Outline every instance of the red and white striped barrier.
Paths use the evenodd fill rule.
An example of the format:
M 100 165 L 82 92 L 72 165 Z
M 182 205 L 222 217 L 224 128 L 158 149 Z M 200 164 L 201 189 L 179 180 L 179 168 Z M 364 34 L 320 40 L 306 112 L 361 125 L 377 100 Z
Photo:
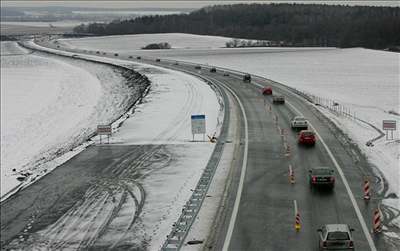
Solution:
M 364 181 L 364 200 L 369 201 L 371 196 L 370 191 L 370 184 L 368 179 L 366 178 Z
M 293 170 L 291 165 L 289 165 L 289 182 L 292 184 L 296 183 L 295 182 L 295 178 Z
M 376 233 L 380 233 L 382 230 L 381 213 L 379 209 L 380 208 L 378 208 L 374 210 L 373 217 L 373 232 Z
M 289 145 L 287 144 L 285 144 L 285 156 L 289 157 L 291 153 L 291 150 Z

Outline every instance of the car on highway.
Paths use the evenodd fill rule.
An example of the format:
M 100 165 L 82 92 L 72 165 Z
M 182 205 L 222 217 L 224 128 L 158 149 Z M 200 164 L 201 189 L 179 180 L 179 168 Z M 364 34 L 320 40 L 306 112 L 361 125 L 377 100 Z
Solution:
M 309 178 L 309 183 L 310 187 L 323 186 L 333 189 L 335 185 L 335 172 L 332 168 L 326 167 L 322 166 L 324 167 L 316 167 L 309 169 L 308 180 Z
M 298 139 L 298 143 L 300 144 L 314 146 L 316 142 L 316 133 L 311 130 L 301 130 L 299 133 Z
M 156 60 L 156 62 L 160 62 L 161 61 L 158 57 Z
M 273 95 L 273 103 L 276 104 L 284 104 L 285 102 L 285 97 L 282 95 Z
M 119 54 L 118 53 L 114 53 L 114 56 L 119 56 Z
M 215 73 L 216 72 L 216 68 L 214 67 L 213 66 L 210 70 L 210 72 Z
M 308 128 L 308 122 L 304 117 L 300 116 L 295 116 L 291 121 L 291 128 L 294 129 L 307 130 Z
M 245 74 L 243 77 L 243 82 L 247 82 L 250 83 L 251 81 L 251 75 L 249 74 Z
M 175 60 L 174 65 L 179 65 L 178 61 L 176 61 Z
M 268 86 L 266 88 L 265 86 L 262 90 L 262 94 L 265 95 L 272 95 L 273 91 L 272 93 L 272 87 Z
M 229 76 L 229 72 L 225 71 L 223 72 L 223 76 Z
M 354 241 L 352 235 L 354 229 L 350 228 L 347 224 L 327 224 L 316 230 L 319 234 L 319 251 L 330 250 L 355 250 Z
M 141 56 L 137 56 L 136 59 L 140 60 L 141 58 Z
M 196 65 L 195 68 L 196 69 L 201 69 L 201 66 L 200 65 Z
M 130 56 L 127 58 L 131 59 L 134 57 Z

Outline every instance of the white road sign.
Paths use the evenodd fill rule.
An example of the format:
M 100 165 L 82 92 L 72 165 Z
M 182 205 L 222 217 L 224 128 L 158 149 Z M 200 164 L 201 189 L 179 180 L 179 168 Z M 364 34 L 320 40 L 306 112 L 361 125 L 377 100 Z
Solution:
M 206 132 L 205 115 L 192 115 L 191 118 L 192 134 L 205 134 Z

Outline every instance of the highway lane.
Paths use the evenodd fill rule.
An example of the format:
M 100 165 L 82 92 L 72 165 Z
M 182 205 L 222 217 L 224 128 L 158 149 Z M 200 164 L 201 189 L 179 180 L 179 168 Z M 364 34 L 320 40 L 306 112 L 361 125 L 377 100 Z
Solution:
M 310 191 L 306 180 L 308 168 L 315 165 L 323 165 L 334 166 L 325 148 L 318 142 L 316 148 L 302 148 L 297 146 L 295 133 L 289 130 L 287 139 L 293 150 L 290 158 L 286 158 L 283 154 L 283 143 L 274 123 L 273 115 L 278 115 L 280 128 L 289 129 L 289 120 L 296 112 L 287 105 L 279 106 L 273 106 L 273 113 L 269 114 L 264 104 L 264 98 L 260 94 L 260 87 L 250 84 L 243 84 L 240 75 L 232 74 L 228 77 L 222 75 L 219 70 L 215 73 L 209 73 L 208 69 L 203 69 L 200 74 L 219 80 L 233 89 L 243 103 L 248 116 L 249 126 L 249 160 L 245 177 L 245 184 L 232 237 L 229 246 L 229 250 L 317 250 L 317 234 L 315 230 L 323 224 L 340 222 L 349 224 L 357 230 L 354 234 L 357 250 L 370 250 L 369 244 L 342 180 L 337 177 L 337 185 L 333 193 L 326 192 Z M 373 177 L 372 170 L 362 155 L 354 156 L 354 152 L 358 154 L 356 149 L 346 142 L 346 138 L 325 118 L 303 100 L 286 88 L 269 80 L 255 78 L 257 85 L 274 85 L 274 90 L 285 94 L 292 104 L 307 117 L 324 139 L 341 167 L 355 196 L 363 218 L 369 230 L 371 229 L 372 212 L 379 200 L 365 204 L 362 199 L 362 179 L 365 174 Z M 198 74 L 192 65 L 185 65 L 181 63 L 177 66 L 163 60 L 156 62 L 144 58 L 143 62 L 188 71 Z M 294 215 L 293 200 L 297 200 L 301 215 L 302 229 L 298 234 L 294 230 Z M 221 229 L 220 234 L 215 238 L 214 249 L 219 250 L 223 248 L 228 222 Z M 288 185 L 287 168 L 289 164 L 293 165 L 296 177 L 296 185 Z M 382 238 L 373 236 L 377 250 L 389 250 Z M 232 206 L 236 189 L 230 192 L 229 206 Z M 266 102 L 270 105 L 271 100 L 267 97 Z M 355 156 L 358 163 L 354 162 Z
M 250 84 L 245 84 L 235 76 L 227 78 L 221 74 L 209 73 L 207 69 L 202 69 L 202 74 L 228 84 L 238 95 L 244 105 L 249 123 L 249 150 L 248 163 L 244 187 L 238 215 L 228 250 L 317 250 L 317 236 L 316 229 L 324 224 L 333 223 L 345 223 L 356 229 L 354 233 L 355 243 L 358 250 L 374 250 L 369 244 L 342 180 L 337 176 L 337 183 L 334 191 L 310 191 L 307 181 L 308 169 L 313 166 L 335 166 L 326 150 L 319 141 L 315 148 L 306 148 L 298 146 L 296 142 L 297 134 L 289 129 L 289 121 L 297 113 L 287 105 L 272 105 L 271 98 L 265 98 L 260 93 L 260 88 Z M 364 175 L 374 176 L 372 171 L 361 155 L 357 157 L 362 160 L 354 164 L 354 157 L 343 144 L 343 137 L 338 130 L 334 132 L 328 126 L 330 122 L 322 117 L 302 100 L 280 86 L 268 81 L 257 79 L 261 85 L 273 85 L 275 91 L 285 94 L 298 110 L 304 113 L 324 139 L 337 160 L 349 182 L 351 190 L 355 195 L 364 220 L 369 230 L 371 229 L 372 211 L 378 201 L 373 201 L 366 205 L 362 199 L 362 180 Z M 285 129 L 288 133 L 287 139 L 292 148 L 292 153 L 290 158 L 283 156 L 283 142 L 274 123 L 274 115 L 278 115 L 279 127 Z M 294 211 L 293 200 L 297 200 L 301 216 L 302 226 L 300 233 L 294 232 Z M 294 167 L 296 178 L 296 185 L 289 185 L 287 173 L 289 163 Z M 374 238 L 378 250 L 387 250 L 387 246 L 381 238 Z M 221 250 L 223 236 L 219 236 L 215 246 L 215 250 Z M 180 64 L 180 67 L 193 71 L 193 66 L 184 66 Z M 269 104 L 273 107 L 272 112 L 268 112 Z M 264 99 L 268 105 L 264 107 Z

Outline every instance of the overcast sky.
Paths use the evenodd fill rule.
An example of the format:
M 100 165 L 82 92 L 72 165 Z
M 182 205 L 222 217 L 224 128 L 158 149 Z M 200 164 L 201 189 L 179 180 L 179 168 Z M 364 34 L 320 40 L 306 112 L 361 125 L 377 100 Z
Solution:
M 214 1 L 189 1 L 185 0 L 177 1 L 150 1 L 152 0 L 144 1 L 100 1 L 96 0 L 88 1 L 77 1 L 73 0 L 67 1 L 44 1 L 40 0 L 22 1 L 5 1 L 1 0 L 1 6 L 4 7 L 8 6 L 31 7 L 57 6 L 80 7 L 112 8 L 199 8 L 204 6 L 220 4 L 249 3 L 283 3 L 287 2 L 306 3 L 340 4 L 347 5 L 358 5 L 381 6 L 387 6 L 398 7 L 400 2 L 400 1 L 335 1 L 337 0 L 329 1 L 284 1 L 222 1 L 218 0 Z

